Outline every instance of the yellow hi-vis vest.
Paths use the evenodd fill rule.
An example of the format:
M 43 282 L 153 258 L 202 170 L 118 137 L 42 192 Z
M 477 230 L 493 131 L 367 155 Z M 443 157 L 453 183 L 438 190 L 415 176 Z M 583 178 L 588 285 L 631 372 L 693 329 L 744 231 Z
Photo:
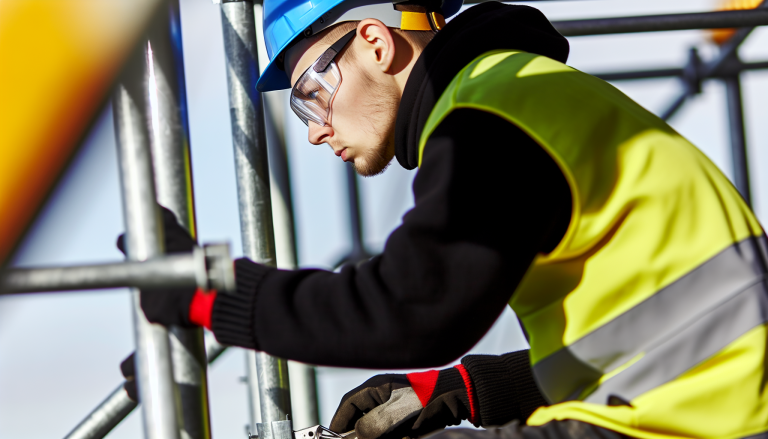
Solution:
M 768 309 L 766 240 L 759 222 L 729 181 L 707 157 L 665 123 L 607 83 L 544 56 L 507 50 L 487 52 L 467 65 L 447 87 L 429 117 L 420 140 L 419 161 L 430 134 L 451 111 L 458 108 L 480 109 L 504 118 L 527 133 L 558 163 L 570 186 L 573 207 L 570 225 L 562 241 L 551 253 L 538 255 L 509 302 L 529 334 L 531 363 L 538 385 L 552 405 L 538 409 L 526 423 L 537 426 L 553 420 L 580 420 L 638 438 L 744 438 L 768 432 L 768 360 L 766 356 Z

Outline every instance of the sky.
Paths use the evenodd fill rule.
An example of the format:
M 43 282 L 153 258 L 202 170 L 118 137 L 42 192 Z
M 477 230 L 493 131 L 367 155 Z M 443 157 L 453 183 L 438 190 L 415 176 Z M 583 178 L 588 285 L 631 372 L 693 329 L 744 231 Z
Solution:
M 125 290 L 39 294 L 0 298 L 0 439 L 26 439 L 62 437 L 122 381 L 118 365 L 133 349 L 129 296 Z M 242 255 L 238 215 L 219 7 L 206 0 L 182 0 L 182 25 L 198 230 L 201 242 L 229 241 L 235 257 Z M 111 110 L 104 108 L 86 141 L 18 252 L 14 265 L 31 266 L 116 261 L 123 257 L 113 245 L 123 226 Z M 289 110 L 285 112 L 299 260 L 302 267 L 330 268 L 350 247 L 345 196 L 343 163 L 326 148 L 308 144 L 305 127 Z M 714 53 L 701 31 L 672 32 L 571 38 L 570 65 L 589 73 L 682 66 L 692 45 L 699 47 L 703 57 Z M 410 186 L 416 171 L 406 171 L 394 163 L 383 176 L 360 179 L 365 241 L 371 251 L 377 252 L 413 202 Z M 703 150 L 728 176 L 732 175 L 724 90 L 718 81 L 707 81 L 702 94 L 690 100 L 670 122 L 672 126 Z M 209 368 L 209 388 L 213 437 L 242 438 L 248 421 L 246 388 L 239 379 L 245 372 L 245 358 L 242 350 L 231 349 Z M 758 218 L 768 217 L 768 176 L 760 172 L 768 163 L 768 125 L 763 120 L 768 112 L 768 72 L 746 72 L 742 78 L 754 200 Z M 596 0 L 530 3 L 554 20 L 711 10 L 716 0 Z M 321 422 L 327 426 L 341 396 L 377 371 L 333 368 L 318 368 Z M 617 82 L 616 86 L 653 112 L 661 112 L 682 88 L 676 79 Z M 472 352 L 498 354 L 527 347 L 513 314 L 508 310 Z M 756 30 L 741 50 L 743 60 L 768 60 L 768 27 Z M 137 410 L 110 434 L 111 438 L 134 438 L 141 435 L 141 416 Z

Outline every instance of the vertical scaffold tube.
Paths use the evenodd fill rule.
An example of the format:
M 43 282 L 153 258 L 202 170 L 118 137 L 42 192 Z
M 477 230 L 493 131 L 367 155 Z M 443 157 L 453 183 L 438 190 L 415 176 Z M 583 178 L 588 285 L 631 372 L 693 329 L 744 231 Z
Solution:
M 284 129 L 285 121 L 285 104 L 288 100 L 289 90 L 281 90 L 264 95 L 265 119 L 271 183 L 271 192 L 276 250 L 277 267 L 283 269 L 294 269 L 298 268 L 290 175 L 290 169 Z M 320 424 L 319 417 L 315 366 L 288 360 L 288 368 L 290 379 L 290 394 L 292 414 L 292 427 L 296 430 Z M 268 62 L 267 50 L 263 40 L 263 5 L 254 4 L 254 11 L 258 48 L 259 66 L 261 71 Z
M 280 135 L 284 127 L 275 118 L 270 105 L 275 100 L 265 99 L 267 132 L 267 143 L 269 147 L 269 168 L 272 179 L 272 207 L 275 230 L 275 246 L 277 250 L 277 267 L 288 270 L 294 270 L 300 267 L 296 255 L 296 240 L 294 228 L 293 210 L 291 204 L 291 186 L 288 162 L 288 156 L 285 144 L 285 137 Z M 314 366 L 294 361 L 288 361 L 288 374 L 291 378 L 291 408 L 293 415 L 293 430 L 311 427 L 320 423 L 320 414 L 317 408 L 317 379 Z M 275 98 L 287 98 L 282 93 Z M 260 8 L 261 4 L 253 7 Z
M 150 120 L 150 135 L 158 202 L 176 214 L 180 224 L 188 230 L 193 237 L 197 236 L 196 230 L 187 113 L 179 4 L 179 0 L 167 0 L 167 4 L 150 33 L 146 51 L 148 65 L 147 86 Z M 190 439 L 211 439 L 208 403 L 205 348 L 202 328 L 193 329 L 177 327 L 170 327 L 170 338 L 174 377 L 180 397 L 182 422 L 182 437 Z
M 737 73 L 737 75 L 730 77 L 724 79 L 726 91 L 732 157 L 733 175 L 734 184 L 745 200 L 751 207 L 751 190 L 748 161 L 747 146 L 745 132 L 740 77 Z
M 255 86 L 259 75 L 254 8 L 252 1 L 229 1 L 221 4 L 230 106 L 230 112 L 236 169 L 242 241 L 245 255 L 256 262 L 272 266 L 276 265 L 276 257 L 270 191 L 267 149 L 262 99 Z M 247 353 L 255 356 L 259 394 L 250 396 L 252 402 L 259 401 L 261 422 L 260 439 L 282 439 L 286 433 L 290 438 L 290 429 L 284 425 L 272 427 L 272 423 L 289 420 L 291 412 L 287 362 L 263 353 Z M 256 423 L 255 415 L 251 414 L 252 422 Z M 249 380 L 252 384 L 254 377 L 249 376 Z M 248 389 L 256 387 L 249 384 Z
M 287 152 L 282 133 L 283 127 L 274 116 L 274 108 L 270 107 L 275 100 L 265 99 L 267 132 L 269 149 L 270 171 L 272 187 L 272 203 L 278 268 L 291 270 L 299 268 L 296 252 L 293 215 L 291 197 L 289 167 Z M 292 427 L 296 430 L 314 426 L 320 424 L 317 397 L 316 372 L 314 366 L 293 361 L 288 361 L 288 368 L 290 379 L 290 394 L 292 414 Z M 288 98 L 281 93 L 276 98 Z
M 113 106 L 126 234 L 127 252 L 129 260 L 145 260 L 163 253 L 163 232 L 157 207 L 150 144 L 145 83 L 147 64 L 144 50 L 136 50 L 128 62 L 113 97 Z M 180 439 L 179 424 L 168 331 L 161 325 L 151 324 L 147 321 L 140 307 L 138 290 L 132 289 L 136 348 L 136 377 L 139 396 L 142 401 L 145 437 L 149 439 Z

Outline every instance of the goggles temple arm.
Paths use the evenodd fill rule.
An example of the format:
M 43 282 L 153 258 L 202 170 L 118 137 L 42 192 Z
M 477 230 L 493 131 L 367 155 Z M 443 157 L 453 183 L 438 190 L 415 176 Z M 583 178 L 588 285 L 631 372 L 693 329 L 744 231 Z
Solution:
M 313 65 L 313 70 L 318 73 L 325 71 L 337 55 L 349 42 L 356 34 L 356 29 L 353 29 L 329 47 Z

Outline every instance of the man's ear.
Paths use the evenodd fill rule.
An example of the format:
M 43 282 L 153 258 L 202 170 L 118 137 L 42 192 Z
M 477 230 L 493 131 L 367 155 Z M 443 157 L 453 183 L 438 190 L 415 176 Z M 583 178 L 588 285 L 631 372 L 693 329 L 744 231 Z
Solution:
M 368 57 L 375 62 L 377 66 L 383 72 L 390 72 L 395 59 L 396 45 L 391 31 L 387 26 L 377 19 L 368 18 L 359 22 L 357 28 L 357 35 L 362 37 L 357 48 L 363 57 Z

